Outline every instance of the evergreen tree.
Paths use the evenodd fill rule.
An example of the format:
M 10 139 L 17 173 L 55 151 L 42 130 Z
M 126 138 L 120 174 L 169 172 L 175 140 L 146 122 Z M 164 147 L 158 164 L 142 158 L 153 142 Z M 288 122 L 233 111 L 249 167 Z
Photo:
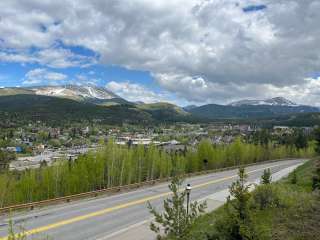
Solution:
M 300 149 L 305 148 L 307 148 L 308 144 L 308 140 L 305 134 L 303 134 L 302 130 L 298 130 L 295 134 L 296 134 L 295 140 L 295 144 L 296 148 Z
M 206 207 L 206 203 L 199 204 L 196 202 L 190 203 L 190 210 L 188 215 L 184 205 L 186 196 L 186 191 L 180 191 L 183 181 L 178 177 L 174 177 L 169 187 L 172 193 L 172 197 L 164 200 L 164 213 L 160 213 L 148 202 L 148 207 L 150 211 L 155 217 L 155 223 L 153 222 L 151 223 L 150 228 L 153 231 L 158 234 L 158 239 L 161 239 L 161 225 L 165 234 L 172 236 L 178 239 L 181 239 L 187 234 L 190 227 L 202 212 L 203 214 Z
M 232 183 L 229 189 L 230 195 L 228 199 L 228 203 L 232 205 L 235 210 L 237 211 L 238 217 L 242 220 L 243 220 L 247 217 L 248 207 L 248 203 L 250 196 L 249 190 L 250 186 L 246 184 L 248 176 L 245 172 L 245 168 L 241 167 L 238 173 L 239 179 Z M 231 197 L 235 197 L 236 201 L 230 201 Z
M 264 184 L 270 184 L 271 182 L 271 172 L 269 168 L 267 169 L 265 169 L 262 176 L 261 177 L 261 183 Z
M 231 239 L 237 239 L 241 240 L 248 239 L 252 239 L 254 235 L 254 231 L 253 231 L 251 222 L 250 217 L 248 204 L 249 204 L 250 195 L 249 190 L 251 185 L 246 184 L 248 175 L 245 172 L 245 168 L 240 168 L 238 173 L 239 179 L 232 183 L 229 189 L 230 195 L 227 200 L 227 204 L 228 212 L 230 219 L 232 219 L 232 225 L 230 235 Z M 231 201 L 231 197 L 235 199 Z
M 318 129 L 315 129 L 314 133 L 314 137 L 316 142 L 316 146 L 315 149 L 317 154 L 320 155 L 320 127 L 316 128 Z
M 10 161 L 11 161 L 15 159 L 15 155 L 11 153 L 3 151 L 0 148 L 0 172 L 1 172 L 7 169 L 9 166 Z

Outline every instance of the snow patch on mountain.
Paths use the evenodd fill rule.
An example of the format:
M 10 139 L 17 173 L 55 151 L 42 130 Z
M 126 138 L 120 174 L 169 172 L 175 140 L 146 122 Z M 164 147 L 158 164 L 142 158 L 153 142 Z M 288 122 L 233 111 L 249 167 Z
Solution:
M 41 88 L 39 89 L 31 89 L 34 90 L 37 95 L 41 95 L 54 96 L 62 96 L 65 94 L 63 93 L 65 89 L 59 88 L 61 89 L 57 88 Z
M 261 105 L 280 106 L 301 106 L 289 100 L 282 97 L 276 97 L 274 98 L 262 100 L 242 100 L 235 102 L 230 103 L 229 105 L 231 106 L 235 106 L 252 105 Z
M 105 88 L 93 86 L 88 86 L 67 85 L 65 86 L 54 86 L 36 87 L 32 89 L 37 95 L 53 96 L 58 97 L 82 98 L 99 99 L 104 99 L 106 100 L 115 98 L 119 98 L 119 97 L 110 91 Z

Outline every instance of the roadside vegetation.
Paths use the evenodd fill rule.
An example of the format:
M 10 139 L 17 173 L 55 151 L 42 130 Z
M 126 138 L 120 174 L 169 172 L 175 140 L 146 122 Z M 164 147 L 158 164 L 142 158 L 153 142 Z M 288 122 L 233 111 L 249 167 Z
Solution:
M 230 145 L 213 145 L 208 140 L 204 140 L 194 149 L 187 150 L 169 153 L 161 150 L 155 146 L 140 146 L 136 147 L 132 146 L 118 146 L 112 140 L 105 144 L 103 142 L 97 152 L 90 152 L 79 157 L 75 162 L 66 160 L 59 163 L 53 166 L 43 166 L 38 169 L 33 169 L 20 172 L 7 172 L 0 175 L 0 207 L 22 203 L 37 201 L 106 188 L 174 176 L 175 173 L 189 173 L 220 168 L 264 161 L 272 159 L 277 159 L 291 157 L 310 157 L 314 155 L 314 146 L 310 143 L 308 147 L 302 148 L 298 148 L 294 145 L 254 144 L 246 143 L 239 138 Z
M 164 213 L 158 212 L 156 208 L 149 203 L 147 204 L 151 214 L 155 216 L 155 222 L 152 222 L 150 226 L 151 230 L 157 234 L 157 238 L 161 240 L 161 233 L 163 232 L 171 236 L 175 236 L 178 238 L 183 238 L 188 230 L 199 216 L 204 213 L 206 207 L 206 202 L 200 203 L 196 202 L 192 202 L 188 207 L 185 206 L 186 198 L 188 199 L 188 192 L 182 188 L 183 179 L 175 176 L 172 181 L 169 187 L 172 193 L 172 197 L 164 200 Z
M 15 224 L 11 217 L 9 220 L 8 227 L 8 234 L 6 237 L 7 240 L 26 240 L 30 239 L 35 240 L 52 240 L 54 239 L 48 236 L 39 236 L 37 235 L 30 238 L 28 236 L 27 232 L 24 227 L 20 224 Z
M 262 185 L 259 186 L 250 194 L 246 182 L 246 175 L 244 169 L 239 169 L 239 179 L 230 186 L 230 195 L 232 199 L 228 199 L 226 204 L 215 211 L 198 217 L 182 237 L 172 234 L 162 238 L 166 239 L 211 240 L 275 240 L 314 239 L 312 240 L 320 239 L 320 190 L 319 186 L 320 178 L 320 159 L 315 159 L 308 162 L 298 168 L 286 178 L 276 183 L 270 183 L 270 174 L 265 170 L 261 180 Z

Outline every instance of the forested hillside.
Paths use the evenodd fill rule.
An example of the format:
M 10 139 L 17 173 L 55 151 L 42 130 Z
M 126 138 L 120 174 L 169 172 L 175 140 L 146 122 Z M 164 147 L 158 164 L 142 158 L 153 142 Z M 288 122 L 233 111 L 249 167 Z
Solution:
M 82 121 L 86 120 L 91 121 L 98 121 L 110 124 L 120 124 L 124 122 L 133 123 L 151 122 L 152 120 L 151 115 L 129 105 L 118 105 L 106 107 L 84 102 L 80 102 L 68 99 L 54 97 L 33 95 L 13 95 L 9 96 L 0 96 L 0 119 L 4 121 L 12 119 L 13 122 L 19 121 L 36 120 L 40 120 L 46 122 L 58 122 L 61 124 L 67 121 Z
M 108 124 L 112 124 L 121 125 L 122 123 L 141 124 L 151 124 L 163 122 L 190 121 L 194 119 L 181 109 L 174 105 L 160 104 L 138 106 L 131 104 L 127 104 L 124 100 L 120 104 L 114 105 L 111 101 L 109 106 L 107 103 L 108 100 L 103 100 L 103 105 L 97 105 L 97 102 L 93 103 L 89 101 L 84 102 L 77 101 L 70 99 L 46 96 L 27 94 L 18 95 L 0 96 L 0 120 L 12 122 L 25 122 L 29 120 L 35 121 L 40 120 L 44 122 L 52 123 L 56 122 L 60 123 L 74 121 L 80 122 L 83 121 L 96 121 Z M 114 101 L 115 99 L 109 100 Z

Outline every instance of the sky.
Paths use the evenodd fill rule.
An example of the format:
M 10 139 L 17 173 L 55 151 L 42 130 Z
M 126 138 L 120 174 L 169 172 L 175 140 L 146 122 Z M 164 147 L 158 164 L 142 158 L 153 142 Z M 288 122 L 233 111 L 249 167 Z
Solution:
M 129 0 L 125 1 L 113 0 L 102 1 L 98 0 L 0 0 L 0 87 L 76 84 L 93 84 L 105 87 L 128 100 L 149 102 L 166 101 L 181 105 L 215 103 L 223 104 L 243 99 L 262 99 L 280 96 L 287 98 L 297 103 L 320 106 L 320 0 L 160 0 Z

